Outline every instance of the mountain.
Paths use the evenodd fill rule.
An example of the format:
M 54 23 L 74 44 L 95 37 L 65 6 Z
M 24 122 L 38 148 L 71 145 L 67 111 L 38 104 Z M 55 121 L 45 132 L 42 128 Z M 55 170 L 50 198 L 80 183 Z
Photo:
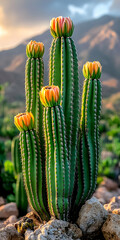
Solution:
M 103 67 L 102 81 L 103 85 L 103 97 L 107 99 L 113 94 L 120 92 L 120 26 L 120 18 L 109 16 L 105 16 L 88 22 L 81 23 L 76 25 L 74 31 L 73 38 L 75 42 L 78 54 L 79 66 L 79 70 L 81 82 L 81 89 L 82 85 L 83 78 L 81 70 L 83 65 L 86 61 L 91 61 L 96 60 L 100 61 Z M 9 101 L 24 100 L 24 74 L 26 58 L 25 49 L 26 45 L 31 39 L 28 39 L 14 48 L 9 50 L 1 51 L 0 54 L 0 83 L 6 82 L 10 83 L 6 95 Z M 49 51 L 52 39 L 52 38 L 48 29 L 47 31 L 40 35 L 34 36 L 32 39 L 38 41 L 42 41 L 45 46 L 44 63 L 45 61 L 45 84 L 48 84 L 48 71 Z

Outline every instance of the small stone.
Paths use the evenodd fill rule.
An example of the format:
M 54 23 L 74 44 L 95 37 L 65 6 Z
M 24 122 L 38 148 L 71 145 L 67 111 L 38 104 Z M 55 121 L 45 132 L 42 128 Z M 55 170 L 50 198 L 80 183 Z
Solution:
M 118 197 L 113 197 L 109 203 L 110 204 L 105 204 L 104 207 L 109 213 L 120 214 L 120 196 Z
M 32 219 L 35 226 L 39 227 L 39 226 L 41 223 L 39 217 L 32 211 L 28 213 L 22 218 L 21 219 L 21 220 L 25 217 Z
M 4 205 L 5 203 L 5 201 L 3 197 L 0 197 L 0 206 Z
M 16 204 L 17 203 L 12 202 L 10 203 L 9 203 L 0 207 L 0 219 L 4 219 L 8 218 L 12 215 L 15 215 L 17 218 L 18 214 L 18 210 Z
M 116 209 L 115 208 L 112 212 L 113 214 L 117 214 L 120 215 L 120 208 Z
M 103 178 L 105 179 L 101 182 L 100 186 L 104 186 L 105 187 L 110 191 L 116 190 L 118 188 L 118 184 L 114 181 L 106 177 Z
M 5 222 L 4 220 L 4 224 L 9 224 L 12 223 L 10 224 L 15 223 L 17 222 L 17 217 L 15 215 L 11 215 Z
M 107 219 L 102 228 L 102 232 L 105 239 L 106 240 L 120 240 L 120 216 L 118 215 L 113 214 L 109 215 Z
M 34 233 L 31 229 L 27 229 L 25 233 L 25 240 L 27 240 L 31 239 L 32 240 L 32 235 L 34 237 Z M 35 238 L 33 238 L 33 239 L 34 239 Z
M 105 203 L 109 203 L 111 198 L 112 198 L 114 195 L 115 197 L 114 192 L 109 192 L 107 188 L 103 186 L 101 186 L 97 188 L 93 196 L 97 198 L 98 199 L 104 199 Z M 117 195 L 119 195 L 117 193 L 116 191 L 116 195 Z
M 82 207 L 79 213 L 79 216 L 77 222 L 78 225 L 85 235 L 90 234 L 91 234 L 98 231 L 101 227 L 106 219 L 108 214 L 107 212 L 99 201 L 94 197 L 93 196 L 90 200 L 86 201 L 86 202 Z
M 8 225 L 4 228 L 0 229 L 0 240 L 24 240 L 24 238 L 19 234 L 18 233 L 15 228 L 14 225 L 10 224 Z
M 78 225 L 68 223 L 68 222 L 60 220 L 55 219 L 51 220 L 45 224 L 40 226 L 39 229 L 40 233 L 38 235 L 38 239 L 36 235 L 33 236 L 36 236 L 36 239 L 45 240 L 49 239 L 50 240 L 56 240 L 60 239 L 65 240 L 70 240 L 79 239 L 82 237 L 82 233 L 81 229 L 76 226 Z M 30 237 L 29 240 L 32 240 Z

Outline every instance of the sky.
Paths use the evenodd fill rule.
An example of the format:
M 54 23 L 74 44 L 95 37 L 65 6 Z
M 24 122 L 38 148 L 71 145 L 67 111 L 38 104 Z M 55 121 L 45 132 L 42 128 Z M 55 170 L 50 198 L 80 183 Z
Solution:
M 59 16 L 69 16 L 73 20 L 74 24 L 80 22 L 97 18 L 107 14 L 116 16 L 120 16 L 120 0 L 63 0 L 0 0 L 0 50 L 8 49 L 17 45 L 24 40 L 28 38 L 32 37 L 45 31 L 49 26 L 51 18 Z

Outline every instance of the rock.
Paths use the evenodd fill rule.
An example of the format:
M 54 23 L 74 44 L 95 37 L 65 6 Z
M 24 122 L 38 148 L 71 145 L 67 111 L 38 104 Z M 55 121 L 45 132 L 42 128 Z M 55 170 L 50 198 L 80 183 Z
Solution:
M 17 203 L 12 202 L 10 203 L 9 203 L 0 207 L 0 219 L 5 219 L 11 216 L 11 215 L 15 215 L 17 218 L 18 214 L 18 210 L 16 204 Z
M 3 197 L 0 197 L 0 206 L 4 205 L 5 203 L 5 201 Z
M 34 215 L 36 214 L 32 211 L 28 213 L 24 216 L 27 217 L 33 220 L 33 222 L 35 226 L 39 226 L 41 223 L 39 217 L 36 215 Z
M 34 237 L 34 231 L 31 230 L 31 229 L 27 229 L 25 233 L 25 240 L 27 240 L 30 239 L 30 235 L 32 236 L 33 233 L 33 237 L 36 238 Z M 31 239 L 33 239 L 31 238 Z
M 94 197 L 93 196 L 90 200 L 86 201 L 85 205 L 83 205 L 79 213 L 79 216 L 77 222 L 78 225 L 85 235 L 90 234 L 94 233 L 92 232 L 97 232 L 101 227 L 106 219 L 108 214 L 107 212 L 99 201 Z
M 118 188 L 118 184 L 114 181 L 106 177 L 103 178 L 105 179 L 101 182 L 100 186 L 104 186 L 105 187 L 110 191 L 116 190 Z
M 17 221 L 17 217 L 15 215 L 11 215 L 5 222 L 4 220 L 4 224 L 16 223 Z
M 110 204 L 105 204 L 104 207 L 109 213 L 120 214 L 120 196 L 118 197 L 113 197 L 109 203 Z
M 109 192 L 107 188 L 103 186 L 101 186 L 97 188 L 93 196 L 97 198 L 98 199 L 104 199 L 105 203 L 109 203 L 111 198 L 114 196 L 119 196 L 119 191 L 118 190 Z
M 30 234 L 28 238 L 28 232 L 26 232 L 26 235 L 25 240 L 31 240 L 35 239 L 44 240 L 50 239 L 48 240 L 59 240 L 57 239 L 67 240 L 80 239 L 82 236 L 82 231 L 75 224 L 71 224 L 65 221 L 53 219 L 54 220 L 51 220 L 45 224 L 43 225 L 42 223 L 40 226 L 35 232 Z
M 120 208 L 116 209 L 115 208 L 112 212 L 113 214 L 117 214 L 120 215 Z
M 120 216 L 118 215 L 112 214 L 110 215 L 109 215 L 107 219 L 102 228 L 102 230 L 105 240 L 120 240 Z
M 8 225 L 4 228 L 0 229 L 0 240 L 24 240 L 24 238 L 19 234 L 18 233 L 15 228 L 14 225 L 10 224 Z

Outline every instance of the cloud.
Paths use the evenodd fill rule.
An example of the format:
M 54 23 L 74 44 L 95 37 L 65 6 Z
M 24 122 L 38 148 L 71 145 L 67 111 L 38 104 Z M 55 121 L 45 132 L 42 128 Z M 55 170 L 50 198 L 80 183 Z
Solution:
M 93 16 L 94 18 L 98 18 L 102 16 L 103 15 L 109 14 L 110 8 L 112 6 L 113 0 L 111 0 L 105 3 L 100 3 L 97 5 L 95 7 L 93 11 Z

